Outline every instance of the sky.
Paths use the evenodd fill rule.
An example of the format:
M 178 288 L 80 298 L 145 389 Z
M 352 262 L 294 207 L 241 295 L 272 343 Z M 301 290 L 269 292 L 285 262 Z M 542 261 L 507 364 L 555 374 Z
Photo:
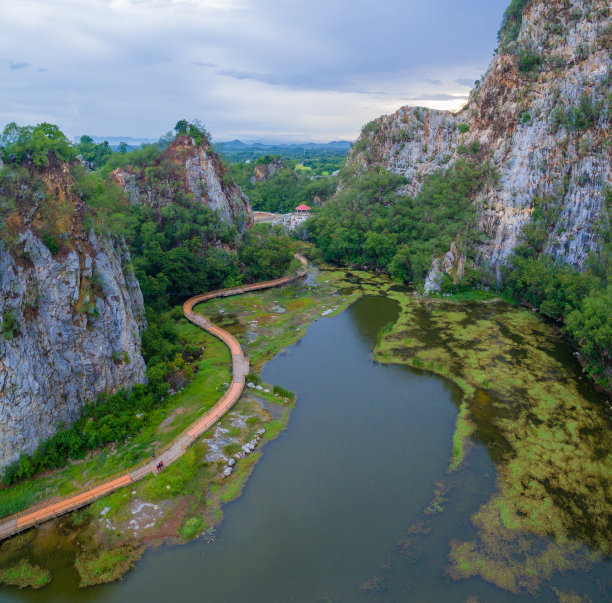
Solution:
M 496 45 L 496 35 L 508 0 L 230 0 L 1 0 L 0 9 L 0 126 L 15 120 L 21 126 L 45 121 L 57 124 L 70 137 L 82 135 L 157 138 L 173 128 L 178 119 L 201 119 L 216 140 L 307 141 L 354 140 L 366 122 L 409 104 L 456 111 L 465 103 L 472 84 L 486 71 Z

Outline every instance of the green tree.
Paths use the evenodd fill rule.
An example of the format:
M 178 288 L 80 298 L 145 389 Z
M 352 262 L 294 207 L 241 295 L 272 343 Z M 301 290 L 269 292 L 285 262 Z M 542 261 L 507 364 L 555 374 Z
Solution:
M 184 119 L 180 119 L 176 124 L 174 128 L 177 134 L 181 135 L 185 135 L 187 134 L 187 130 L 189 126 L 189 122 Z

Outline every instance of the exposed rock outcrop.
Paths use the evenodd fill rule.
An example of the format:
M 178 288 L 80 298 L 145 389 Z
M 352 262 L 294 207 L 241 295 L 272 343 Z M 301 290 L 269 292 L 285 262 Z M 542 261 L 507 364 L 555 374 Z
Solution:
M 268 163 L 258 163 L 254 168 L 254 172 L 251 180 L 252 184 L 265 182 L 271 178 L 277 171 L 284 169 L 285 165 L 280 158 L 275 158 Z
M 145 364 L 141 354 L 140 330 L 146 326 L 142 295 L 131 266 L 129 253 L 124 243 L 98 234 L 84 227 L 85 207 L 75 192 L 76 186 L 68 167 L 53 160 L 48 168 L 26 172 L 2 182 L 0 193 L 15 204 L 15 209 L 7 218 L 0 242 L 0 469 L 17 458 L 21 452 L 33 452 L 40 439 L 53 435 L 59 423 L 69 424 L 78 417 L 85 402 L 94 400 L 100 392 L 110 392 L 145 381 Z
M 486 242 L 479 247 L 479 261 L 497 271 L 520 241 L 522 229 L 531 219 L 535 198 L 552 198 L 558 211 L 551 226 L 545 251 L 561 261 L 580 269 L 591 252 L 598 247 L 597 226 L 604 202 L 604 188 L 612 182 L 610 123 L 610 86 L 612 82 L 612 21 L 607 0 L 533 0 L 526 5 L 518 38 L 501 46 L 481 82 L 477 82 L 466 107 L 456 114 L 422 108 L 406 107 L 368 124 L 350 154 L 347 166 L 354 170 L 380 165 L 409 179 L 404 191 L 412 196 L 420 190 L 424 177 L 437 170 L 450 167 L 461 157 L 471 153 L 481 160 L 489 158 L 499 177 L 496 184 L 487 187 L 477 198 L 480 226 L 487 236 Z
M 176 201 L 178 196 L 182 199 L 189 198 L 198 203 L 202 203 L 216 212 L 224 222 L 235 224 L 240 232 L 253 226 L 253 214 L 248 199 L 234 181 L 227 167 L 223 164 L 206 139 L 199 146 L 191 136 L 179 135 L 161 155 L 154 165 L 146 168 L 118 168 L 111 173 L 111 178 L 123 188 L 132 203 L 149 205 L 157 211 Z
M 305 213 L 291 212 L 293 213 L 282 214 L 270 222 L 274 225 L 280 225 L 290 231 L 303 231 L 305 222 L 310 218 L 310 213 Z

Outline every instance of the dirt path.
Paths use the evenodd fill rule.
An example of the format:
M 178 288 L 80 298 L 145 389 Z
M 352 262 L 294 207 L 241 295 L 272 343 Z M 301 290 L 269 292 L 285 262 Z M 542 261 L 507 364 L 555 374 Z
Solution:
M 184 454 L 187 448 L 231 409 L 241 396 L 245 386 L 245 378 L 249 371 L 249 363 L 239 343 L 230 333 L 216 326 L 203 316 L 193 312 L 194 306 L 205 301 L 219 297 L 226 297 L 284 285 L 304 277 L 307 269 L 307 261 L 303 256 L 295 254 L 304 267 L 297 274 L 259 283 L 215 291 L 193 297 L 186 301 L 183 306 L 184 315 L 189 321 L 220 339 L 229 347 L 232 357 L 232 381 L 228 389 L 216 404 L 192 424 L 153 458 L 145 460 L 129 469 L 62 497 L 53 498 L 8 517 L 0 521 L 0 541 L 23 530 L 84 506 L 119 489 L 138 481 L 155 472 L 160 460 L 167 466 Z

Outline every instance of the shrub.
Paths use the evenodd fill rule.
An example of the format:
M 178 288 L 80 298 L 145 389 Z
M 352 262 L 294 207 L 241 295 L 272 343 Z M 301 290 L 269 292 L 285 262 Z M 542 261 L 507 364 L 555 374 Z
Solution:
M 52 233 L 47 232 L 42 235 L 42 241 L 51 253 L 53 255 L 57 254 L 60 248 L 58 241 Z
M 24 588 L 29 587 L 34 589 L 38 589 L 49 583 L 51 579 L 51 575 L 49 571 L 41 568 L 39 566 L 30 564 L 25 558 L 14 565 L 0 569 L 0 582 L 7 585 L 16 586 L 20 588 Z
M 460 123 L 458 126 L 458 129 L 460 133 L 464 134 L 468 132 L 470 128 L 468 124 L 464 123 Z
M 5 127 L 0 139 L 0 148 L 5 161 L 11 163 L 20 163 L 27 158 L 37 166 L 45 166 L 49 164 L 49 155 L 52 153 L 63 161 L 71 161 L 76 158 L 77 152 L 75 148 L 57 126 L 44 122 L 35 126 L 20 127 L 13 121 Z
M 376 134 L 380 132 L 382 128 L 382 124 L 377 120 L 373 120 L 365 125 L 362 129 L 362 135 Z
M 17 321 L 12 311 L 8 310 L 9 311 L 5 311 L 2 317 L 2 334 L 5 339 L 11 340 L 18 334 L 19 330 L 19 326 Z
M 285 398 L 293 399 L 295 396 L 294 392 L 291 391 L 279 385 L 274 385 L 273 388 L 273 393 Z
M 251 382 L 255 384 L 256 385 L 260 385 L 261 381 L 260 377 L 254 373 L 250 372 L 246 377 L 246 382 Z
M 529 73 L 533 71 L 542 64 L 542 58 L 540 54 L 531 49 L 527 48 L 525 49 L 521 49 L 518 54 L 519 66 L 519 70 L 524 73 Z
M 501 26 L 497 36 L 502 50 L 512 42 L 517 40 L 519 35 L 523 16 L 523 12 L 530 0 L 512 0 L 504 14 Z
M 571 130 L 586 130 L 592 125 L 597 122 L 604 107 L 603 101 L 597 101 L 585 93 L 581 95 L 578 105 L 566 108 L 559 107 L 551 112 L 551 123 L 555 129 L 561 126 Z
M 188 541 L 193 539 L 202 529 L 204 525 L 202 518 L 198 517 L 192 517 L 187 519 L 181 529 L 180 532 L 184 540 Z

